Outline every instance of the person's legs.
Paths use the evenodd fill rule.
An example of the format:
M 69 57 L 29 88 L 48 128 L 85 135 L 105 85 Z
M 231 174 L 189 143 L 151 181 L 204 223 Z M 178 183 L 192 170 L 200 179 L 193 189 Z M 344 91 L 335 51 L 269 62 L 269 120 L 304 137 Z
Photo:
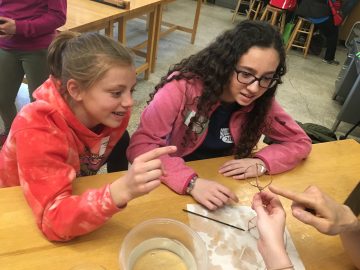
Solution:
M 22 52 L 22 63 L 24 71 L 25 72 L 28 85 L 30 100 L 33 101 L 32 93 L 43 83 L 46 81 L 49 75 L 49 70 L 47 62 L 47 49 L 40 50 L 29 52 Z
M 338 38 L 338 27 L 334 25 L 331 16 L 329 19 L 322 23 L 318 24 L 318 28 L 319 28 L 321 33 L 326 37 L 326 45 L 327 43 L 326 50 L 324 60 L 330 62 L 334 60 L 337 46 Z
M 107 170 L 110 174 L 110 172 L 114 172 L 126 170 L 128 169 L 128 161 L 126 157 L 126 151 L 129 144 L 130 138 L 128 131 L 126 130 L 125 132 L 113 149 L 110 155 L 107 160 Z
M 15 100 L 20 86 L 24 76 L 24 72 L 20 61 L 18 57 L 18 52 L 4 50 L 0 48 L 0 115 L 4 123 L 5 134 L 8 134 L 12 123 L 15 117 L 17 112 L 15 104 Z

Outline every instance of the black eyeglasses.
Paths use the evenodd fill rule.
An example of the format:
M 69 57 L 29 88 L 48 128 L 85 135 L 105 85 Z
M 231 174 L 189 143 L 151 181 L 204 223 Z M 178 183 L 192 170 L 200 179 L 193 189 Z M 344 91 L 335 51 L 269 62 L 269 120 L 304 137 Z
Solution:
M 261 76 L 263 77 L 258 78 L 252 74 L 248 72 L 240 70 L 235 69 L 234 70 L 237 74 L 237 78 L 238 82 L 244 84 L 249 85 L 257 81 L 259 82 L 259 86 L 263 88 L 269 88 L 273 87 L 280 82 L 280 77 L 277 75 Z

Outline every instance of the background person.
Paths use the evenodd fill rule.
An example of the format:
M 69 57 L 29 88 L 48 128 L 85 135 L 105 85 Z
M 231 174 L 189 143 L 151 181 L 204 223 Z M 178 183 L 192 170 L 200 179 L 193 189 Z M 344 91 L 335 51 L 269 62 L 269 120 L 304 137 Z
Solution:
M 0 105 L 0 115 L 4 123 L 4 133 L 0 135 L 0 149 L 5 141 L 17 112 L 15 104 L 15 100 L 25 74 L 27 80 L 30 98 L 33 102 L 32 92 L 38 87 L 48 78 L 49 74 L 46 57 L 47 49 L 55 34 L 55 30 L 64 24 L 66 20 L 66 0 L 2 0 L 0 3 Z
M 328 0 L 302 0 L 296 10 L 296 14 L 300 16 L 304 17 L 314 23 L 317 29 L 319 29 L 321 34 L 326 37 L 326 50 L 325 55 L 323 61 L 328 64 L 339 65 L 339 61 L 335 60 L 335 55 L 337 47 L 338 38 L 339 30 L 338 26 L 334 25 L 332 14 L 328 4 Z

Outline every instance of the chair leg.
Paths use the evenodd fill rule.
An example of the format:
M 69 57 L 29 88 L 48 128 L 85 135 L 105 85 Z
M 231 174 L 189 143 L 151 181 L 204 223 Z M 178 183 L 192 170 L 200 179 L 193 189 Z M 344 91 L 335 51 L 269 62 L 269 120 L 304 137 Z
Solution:
M 276 11 L 274 12 L 272 12 L 271 19 L 271 23 L 274 27 L 275 26 L 277 22 L 278 12 Z
M 290 39 L 286 48 L 286 52 L 288 52 L 292 46 L 293 43 L 297 34 L 298 30 L 299 30 L 302 23 L 302 19 L 299 19 L 290 37 Z
M 280 28 L 280 32 L 282 35 L 285 27 L 285 25 L 286 13 L 284 12 L 282 12 L 281 17 Z
M 267 13 L 268 11 L 266 7 L 260 19 L 262 21 L 266 20 Z
M 306 41 L 305 49 L 304 54 L 305 59 L 306 57 L 307 56 L 310 45 L 310 44 L 312 37 L 314 29 L 314 24 L 311 24 L 310 28 Z
M 246 18 L 250 20 L 251 20 L 251 14 L 253 10 L 255 4 L 255 0 L 251 0 L 249 6 L 249 11 L 248 9 Z
M 238 0 L 237 6 L 236 7 L 234 11 L 234 13 L 232 18 L 232 22 L 233 24 L 236 18 L 236 16 L 239 10 L 242 0 Z
M 260 2 L 262 1 L 258 2 L 258 5 L 255 12 L 254 19 L 255 20 L 256 20 L 259 14 L 262 7 L 262 2 Z

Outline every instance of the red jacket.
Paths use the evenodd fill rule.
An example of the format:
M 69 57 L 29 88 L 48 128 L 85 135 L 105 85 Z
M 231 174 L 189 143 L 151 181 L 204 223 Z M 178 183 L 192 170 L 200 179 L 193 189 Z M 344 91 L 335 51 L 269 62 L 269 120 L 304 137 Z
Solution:
M 157 147 L 168 145 L 177 145 L 177 152 L 170 156 L 162 156 L 161 159 L 168 175 L 161 180 L 177 193 L 184 194 L 189 181 L 196 173 L 193 169 L 185 165 L 183 157 L 191 153 L 201 145 L 207 135 L 207 129 L 199 136 L 194 144 L 182 145 L 187 127 L 185 123 L 189 113 L 196 110 L 196 97 L 200 96 L 202 91 L 202 85 L 200 81 L 193 83 L 188 83 L 184 80 L 178 81 L 174 80 L 166 85 L 157 93 L 152 101 L 142 114 L 139 127 L 132 137 L 127 152 L 128 160 L 131 162 L 139 155 Z M 279 143 L 268 146 L 256 153 L 255 157 L 259 158 L 265 163 L 268 170 L 271 174 L 280 173 L 291 169 L 297 165 L 300 161 L 307 157 L 311 150 L 311 140 L 306 134 L 286 112 L 282 108 L 274 99 L 266 119 L 271 128 L 263 133 Z M 229 126 L 231 134 L 235 143 L 238 141 L 242 131 L 241 126 L 254 105 L 249 105 L 233 113 L 231 117 Z M 208 117 L 209 119 L 213 111 L 210 111 Z
M 127 115 L 120 127 L 115 129 L 104 127 L 103 131 L 99 134 L 94 133 L 83 125 L 75 116 L 55 87 L 54 83 L 49 79 L 34 92 L 35 102 L 27 105 L 20 111 L 14 121 L 8 138 L 0 153 L 0 187 L 21 185 L 26 199 L 34 214 L 38 226 L 49 240 L 68 240 L 76 236 L 82 235 L 94 230 L 100 226 L 120 210 L 112 200 L 108 185 L 98 189 L 88 190 L 80 195 L 72 195 L 72 182 L 79 176 L 95 174 L 106 160 L 112 149 L 121 137 L 127 126 L 130 115 Z

